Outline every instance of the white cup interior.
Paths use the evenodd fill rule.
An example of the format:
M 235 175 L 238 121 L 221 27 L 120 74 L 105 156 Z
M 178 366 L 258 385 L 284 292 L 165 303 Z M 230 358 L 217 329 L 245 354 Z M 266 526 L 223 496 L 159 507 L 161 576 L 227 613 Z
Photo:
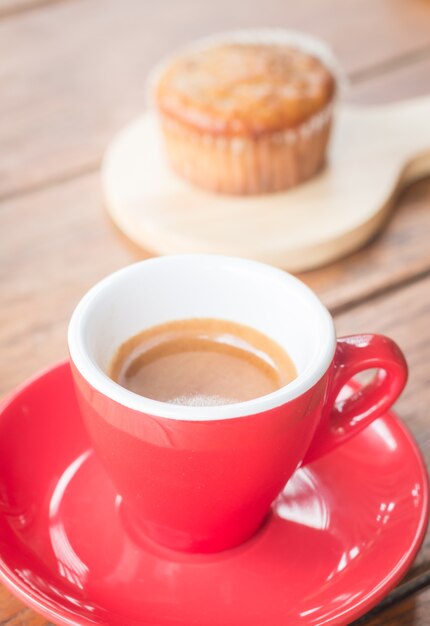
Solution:
M 90 290 L 79 303 L 73 314 L 69 327 L 69 349 L 71 358 L 77 368 L 92 386 L 123 405 L 154 415 L 185 420 L 225 419 L 268 410 L 298 396 L 312 386 L 326 371 L 333 357 L 335 345 L 335 334 L 331 317 L 314 293 L 296 278 L 278 269 L 245 259 L 204 255 L 183 255 L 158 257 L 129 266 L 107 277 Z M 149 327 L 172 320 L 207 317 L 224 319 L 248 325 L 264 333 L 283 347 L 291 357 L 297 369 L 298 377 L 286 386 L 266 396 L 245 402 L 215 407 L 187 407 L 150 400 L 127 390 L 112 381 L 105 373 L 116 350 L 125 340 Z

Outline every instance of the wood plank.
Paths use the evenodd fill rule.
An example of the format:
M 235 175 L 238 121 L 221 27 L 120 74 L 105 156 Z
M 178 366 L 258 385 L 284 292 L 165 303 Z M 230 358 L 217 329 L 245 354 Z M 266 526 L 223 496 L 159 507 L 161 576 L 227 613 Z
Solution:
M 332 310 L 339 310 L 347 304 L 357 303 L 375 292 L 391 288 L 400 282 L 407 282 L 411 276 L 423 275 L 430 271 L 430 250 L 428 244 L 428 234 L 430 230 L 430 214 L 428 210 L 430 199 L 430 180 L 423 180 L 403 192 L 396 203 L 394 213 L 381 234 L 365 248 L 335 264 L 310 272 L 302 274 L 301 278 L 320 294 L 328 307 Z M 397 100 L 402 97 L 418 97 L 427 94 L 430 88 L 430 57 L 426 56 L 414 63 L 394 69 L 382 76 L 378 74 L 358 83 L 352 84 L 346 96 L 348 101 L 363 103 L 383 103 Z
M 353 333 L 370 332 L 384 333 L 393 338 L 403 348 L 410 366 L 410 376 L 407 387 L 397 404 L 396 408 L 401 416 L 406 420 L 419 442 L 423 444 L 425 453 L 430 462 L 429 407 L 426 402 L 430 397 L 430 332 L 429 316 L 430 312 L 430 276 L 389 294 L 383 294 L 350 310 L 334 316 L 338 335 Z
M 190 39 L 221 30 L 264 25 L 303 29 L 326 39 L 334 48 L 348 72 L 362 75 L 365 69 L 416 53 L 430 46 L 430 9 L 427 0 L 352 0 L 346 3 L 341 0 L 312 0 L 289 2 L 278 0 L 256 4 L 251 11 L 244 12 L 241 4 L 223 0 L 202 5 L 198 0 L 185 0 L 177 4 L 164 0 L 153 3 L 129 0 L 119 3 L 112 0 L 105 0 L 102 11 L 96 0 L 57 3 L 20 15 L 18 19 L 0 21 L 0 84 L 3 88 L 0 106 L 2 156 L 0 160 L 0 193 L 5 196 L 42 185 L 53 179 L 64 179 L 95 168 L 110 137 L 123 125 L 141 112 L 145 105 L 145 81 L 148 71 L 159 58 Z M 408 95 L 404 90 L 397 97 Z
M 361 625 L 370 626 L 430 626 L 430 586 L 417 593 L 409 596 L 401 602 L 393 604 L 391 607 L 383 611 L 372 614 L 354 622 L 351 626 L 357 626 Z
M 430 200 L 430 179 L 415 184 L 403 193 L 393 209 L 393 213 L 382 232 L 371 242 L 361 250 L 331 265 L 301 275 L 300 277 L 320 295 L 328 307 L 333 311 L 358 302 L 377 292 L 389 289 L 418 275 L 424 275 L 430 271 L 430 249 L 428 243 L 430 228 L 430 213 L 428 209 Z
M 130 244 L 111 227 L 103 210 L 97 175 L 91 175 L 0 204 L 0 232 L 4 234 L 0 251 L 0 279 L 2 298 L 0 313 L 0 351 L 7 366 L 0 379 L 0 395 L 40 368 L 66 355 L 65 334 L 67 320 L 76 302 L 86 289 L 104 275 L 125 264 L 146 256 Z M 332 310 L 339 310 L 375 293 L 391 288 L 399 282 L 406 282 L 418 274 L 425 274 L 430 268 L 430 252 L 428 247 L 430 180 L 416 185 L 405 195 L 388 227 L 375 243 L 349 258 L 325 268 L 302 276 Z M 25 345 L 27 357 L 23 360 L 21 350 Z
M 0 313 L 0 351 L 4 358 L 4 372 L 1 378 L 1 393 L 5 392 L 37 369 L 66 354 L 65 332 L 68 318 L 76 302 L 86 289 L 107 273 L 142 256 L 136 249 L 124 244 L 124 240 L 114 231 L 103 213 L 97 178 L 90 176 L 81 180 L 63 184 L 27 197 L 5 203 L 0 212 L 0 232 L 6 233 L 0 253 L 0 277 L 3 298 Z M 409 346 L 410 357 L 417 366 L 425 364 L 430 343 L 429 328 L 424 312 L 430 298 L 430 278 L 388 295 L 384 295 L 336 317 L 340 332 L 375 330 L 395 334 L 395 338 Z M 423 413 L 422 396 L 426 391 L 428 373 L 423 366 L 415 385 L 411 377 L 410 390 L 401 401 L 401 408 L 411 420 L 415 411 Z M 357 278 L 350 267 L 349 279 L 352 285 L 363 273 L 369 273 L 376 263 L 374 259 L 364 252 Z M 340 280 L 340 263 L 332 276 L 332 284 Z M 417 231 L 424 229 L 417 218 Z M 405 239 L 411 237 L 414 243 L 413 234 L 405 233 Z M 390 265 L 386 258 L 380 265 Z M 404 210 L 413 210 L 409 204 Z M 318 292 L 324 297 L 324 288 Z M 419 395 L 414 395 L 418 385 Z
M 74 307 L 84 291 L 106 274 L 138 258 L 132 249 L 122 245 L 120 237 L 116 236 L 107 219 L 103 220 L 97 178 L 93 176 L 68 183 L 7 204 L 0 212 L 0 232 L 5 233 L 0 251 L 0 280 L 2 295 L 2 305 L 0 309 L 0 341 L 3 367 L 0 382 L 0 395 L 36 371 L 67 355 L 66 336 L 67 322 Z
M 188 15 L 178 17 L 175 7 L 149 18 L 149 23 L 166 33 L 166 39 L 142 44 L 142 60 L 137 34 L 145 18 L 143 7 L 135 13 L 136 27 L 128 15 L 117 16 L 118 30 L 99 13 L 102 24 L 83 28 L 81 41 L 76 33 L 67 34 L 68 41 L 59 47 L 59 59 L 46 46 L 38 47 L 45 36 L 53 38 L 58 49 L 59 33 L 53 37 L 52 29 L 62 23 L 59 17 L 32 21 L 38 11 L 15 20 L 14 33 L 21 36 L 20 63 L 6 55 L 7 67 L 0 71 L 0 84 L 8 85 L 7 96 L 1 99 L 0 110 L 6 123 L 0 132 L 8 163 L 0 157 L 0 190 L 11 193 L 46 183 L 53 178 L 66 178 L 95 167 L 109 135 L 140 110 L 143 100 L 142 76 L 159 53 L 180 40 L 174 24 L 177 19 L 183 39 L 219 28 L 215 7 L 201 19 L 201 28 L 191 24 L 198 5 L 188 2 Z M 65 332 L 70 311 L 84 290 L 104 274 L 143 255 L 134 249 L 125 247 L 103 216 L 96 177 L 92 176 L 1 205 L 0 231 L 3 235 L 0 253 L 0 279 L 4 305 L 0 313 L 0 350 L 4 358 L 0 394 L 5 392 L 31 373 L 66 354 Z M 414 186 L 403 198 L 387 231 L 375 244 L 344 262 L 304 277 L 333 309 L 340 309 L 375 293 L 429 272 L 429 260 L 426 242 L 430 181 Z M 378 71 L 393 59 L 414 53 L 427 45 L 424 3 L 412 3 L 413 20 L 399 20 L 388 45 L 378 29 L 392 26 L 393 16 L 386 15 L 399 4 L 384 2 L 363 10 L 363 21 L 372 16 L 368 45 L 365 24 L 358 26 L 365 48 L 355 40 L 348 57 L 349 70 L 359 81 L 352 88 L 350 97 L 362 102 L 394 100 L 408 93 L 419 95 L 429 77 L 427 60 L 419 60 L 416 72 L 402 68 L 363 83 L 365 65 L 360 65 L 375 48 L 378 53 L 369 60 Z M 428 600 L 419 595 L 388 611 L 366 624 L 428 624 Z M 428 380 L 425 376 L 425 364 L 428 360 L 428 338 L 420 339 L 427 347 L 415 363 L 411 384 L 419 390 L 407 420 L 419 419 L 413 430 L 423 439 Z M 308 20 L 323 20 L 316 28 L 317 34 L 331 33 L 340 53 L 350 34 L 334 11 L 333 17 L 309 9 L 305 2 L 291 22 L 305 28 Z M 388 300 L 396 313 L 403 309 L 405 318 L 394 323 L 407 326 L 409 306 L 394 293 L 376 300 L 376 308 L 363 322 L 363 329 L 375 329 L 375 320 L 388 323 L 391 313 L 377 303 Z M 0 614 L 6 625 L 46 626 L 46 622 L 27 610 L 3 615 L 0 594 Z M 428 539 L 411 576 L 429 568 L 430 553 Z M 345 321 L 345 330 L 357 330 L 350 310 L 338 318 Z M 410 326 L 420 332 L 425 322 L 415 322 L 425 314 L 412 313 Z M 111 84 L 107 75 L 99 79 L 95 70 L 112 66 Z M 109 52 L 100 33 L 112 41 L 122 41 Z M 65 15 L 79 22 L 82 7 Z M 420 283 L 429 292 L 427 280 L 397 292 L 409 292 Z M 408 338 L 408 351 L 416 353 L 412 338 Z M 15 43 L 9 33 L 5 53 Z M 297 8 L 283 7 L 287 18 Z M 354 12 L 360 3 L 353 2 L 346 7 Z M 25 18 L 29 18 L 24 28 L 15 26 Z M 73 65 L 71 55 L 81 67 L 81 74 Z M 422 299 L 420 290 L 412 293 L 416 300 Z M 65 77 L 53 66 L 58 61 Z M 90 21 L 96 21 L 95 10 L 90 13 Z M 220 14 L 228 15 L 221 1 Z M 357 11 L 352 22 L 361 22 Z M 0 50 L 5 39 L 0 33 Z M 275 24 L 278 7 L 272 14 Z M 240 24 L 239 11 L 234 22 Z M 429 443 L 425 441 L 427 461 Z M 398 409 L 403 413 L 403 398 Z M 423 28 L 415 28 L 414 19 Z
M 69 315 L 82 293 L 97 280 L 109 272 L 140 257 L 136 250 L 126 246 L 104 217 L 99 194 L 97 177 L 90 176 L 76 181 L 66 183 L 4 204 L 0 212 L 0 232 L 7 233 L 0 254 L 0 280 L 3 298 L 0 313 L 0 353 L 3 359 L 0 393 L 4 393 L 39 369 L 66 355 L 66 331 Z M 336 321 L 339 334 L 366 331 L 384 332 L 396 339 L 404 349 L 411 367 L 411 376 L 407 390 L 398 403 L 397 410 L 411 428 L 420 443 L 426 458 L 430 463 L 430 438 L 428 432 L 427 408 L 429 399 L 430 377 L 427 365 L 430 360 L 430 328 L 428 321 L 430 306 L 430 277 L 388 294 L 384 294 L 337 316 Z M 413 577 L 430 568 L 430 539 L 428 538 L 411 575 Z M 363 264 L 360 271 L 369 273 L 374 261 L 370 259 L 367 266 Z
M 0 586 L 0 622 L 1 626 L 52 626 L 43 618 L 35 613 L 24 605 L 17 599 L 7 591 L 4 587 Z
M 0 19 L 13 16 L 30 10 L 34 10 L 51 3 L 62 1 L 60 0 L 0 0 Z
M 430 50 L 426 49 L 422 55 L 417 55 L 413 61 L 399 62 L 398 66 L 390 69 L 381 74 L 377 71 L 368 70 L 367 75 L 359 80 L 352 82 L 345 95 L 347 100 L 355 103 L 366 104 L 382 104 L 396 101 L 405 98 L 413 98 L 428 95 L 430 91 Z
M 430 180 L 425 180 L 412 186 L 401 194 L 396 203 L 395 212 L 387 224 L 385 230 L 363 249 L 335 264 L 301 275 L 301 278 L 320 294 L 329 308 L 333 310 L 341 309 L 346 304 L 356 303 L 378 291 L 388 289 L 401 282 L 407 281 L 413 276 L 426 274 L 430 269 L 430 254 L 427 234 L 430 230 L 430 215 L 428 209 L 430 198 Z M 424 57 L 411 64 L 395 68 L 382 75 L 378 74 L 352 84 L 346 94 L 346 99 L 351 102 L 366 104 L 376 104 L 390 102 L 406 97 L 418 97 L 427 94 L 430 88 L 430 58 L 427 53 Z
M 4 364 L 1 379 L 1 393 L 5 392 L 39 369 L 66 355 L 66 331 L 68 318 L 76 302 L 86 289 L 105 274 L 140 257 L 140 253 L 124 244 L 103 215 L 97 177 L 91 176 L 5 203 L 0 212 L 0 232 L 6 233 L 1 251 L 0 271 L 3 299 L 0 315 L 0 350 Z M 413 428 L 430 460 L 430 441 L 426 419 L 429 382 L 425 364 L 429 362 L 430 337 L 427 317 L 430 304 L 430 278 L 383 296 L 338 316 L 337 325 L 341 333 L 371 330 L 389 333 L 403 346 L 411 364 L 411 382 L 399 404 L 399 411 Z M 361 274 L 368 275 L 375 265 L 375 257 L 362 252 L 362 259 L 348 265 L 344 273 L 334 272 L 331 284 L 339 283 L 339 274 L 344 282 L 350 281 L 352 294 L 354 282 L 360 286 Z M 404 209 L 413 220 L 404 222 L 414 224 L 413 230 L 402 234 L 413 243 L 419 241 L 424 230 L 420 210 L 415 214 L 410 203 L 406 203 Z M 430 550 L 428 540 L 414 572 L 427 568 L 430 560 Z M 392 269 L 388 255 L 381 265 L 388 277 Z M 395 237 L 391 246 L 392 256 L 402 247 Z M 376 249 L 385 250 L 382 240 Z M 409 254 L 415 249 L 411 244 Z M 419 184 L 410 193 L 420 188 Z
M 292 272 L 303 271 L 319 267 L 356 250 L 375 237 L 391 214 L 393 193 L 419 176 L 430 175 L 430 96 L 411 101 L 369 108 L 345 106 L 339 109 L 327 167 L 314 179 L 284 192 L 258 196 L 234 197 L 215 193 L 203 195 L 173 173 L 165 163 L 165 157 L 156 117 L 147 113 L 122 132 L 108 151 L 101 173 L 104 194 L 110 215 L 119 228 L 137 244 L 161 254 L 211 252 L 217 254 L 235 254 L 278 266 Z
M 410 374 L 407 387 L 395 407 L 398 413 L 411 430 L 420 446 L 428 467 L 430 467 L 430 434 L 428 426 L 429 422 L 430 386 L 430 326 L 429 322 L 430 308 L 430 276 L 391 293 L 382 295 L 353 309 L 339 315 L 335 318 L 338 335 L 365 332 L 383 333 L 393 338 L 403 349 L 409 364 Z M 430 535 L 428 532 L 422 550 L 409 576 L 418 576 L 424 571 L 430 570 Z

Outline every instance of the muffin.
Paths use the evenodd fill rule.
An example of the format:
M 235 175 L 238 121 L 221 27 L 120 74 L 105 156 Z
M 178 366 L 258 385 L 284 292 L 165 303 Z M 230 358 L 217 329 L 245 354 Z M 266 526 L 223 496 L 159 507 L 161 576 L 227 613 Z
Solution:
M 325 62 L 315 54 L 278 38 L 275 42 L 256 40 L 216 41 L 190 49 L 163 66 L 155 83 L 154 96 L 160 119 L 167 157 L 172 167 L 177 173 L 196 185 L 217 192 L 232 194 L 257 194 L 281 191 L 296 185 L 312 177 L 323 165 L 331 126 L 332 106 L 336 90 L 336 81 L 333 73 Z

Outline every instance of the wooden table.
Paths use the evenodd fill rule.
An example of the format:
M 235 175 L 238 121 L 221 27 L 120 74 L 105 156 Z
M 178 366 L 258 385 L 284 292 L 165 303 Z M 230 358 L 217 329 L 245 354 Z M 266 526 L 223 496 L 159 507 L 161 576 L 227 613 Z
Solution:
M 302 29 L 322 37 L 332 45 L 350 77 L 349 101 L 367 103 L 385 102 L 430 93 L 430 0 L 264 0 L 257 7 L 229 0 L 204 1 L 134 0 L 0 0 L 0 304 L 0 392 L 2 396 L 32 373 L 66 355 L 66 323 L 78 299 L 96 280 L 131 261 L 148 256 L 127 243 L 106 219 L 100 192 L 98 168 L 105 145 L 119 128 L 143 110 L 145 99 L 145 78 L 151 65 L 164 53 L 194 37 L 220 30 L 242 27 L 277 26 Z M 430 463 L 430 179 L 408 189 L 398 201 L 395 213 L 382 234 L 363 250 L 342 261 L 302 276 L 333 312 L 339 333 L 370 331 L 387 333 L 402 345 L 411 366 L 410 382 L 396 409 L 413 432 Z M 430 535 L 404 582 L 377 608 L 359 622 L 371 626 L 430 626 Z M 48 623 L 0 588 L 0 625 L 5 626 L 44 626 Z

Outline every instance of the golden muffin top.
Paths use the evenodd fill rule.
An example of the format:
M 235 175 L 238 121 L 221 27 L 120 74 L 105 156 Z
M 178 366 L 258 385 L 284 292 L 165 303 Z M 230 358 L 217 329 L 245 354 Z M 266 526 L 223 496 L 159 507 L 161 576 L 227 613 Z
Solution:
M 336 86 L 334 78 L 326 66 L 317 58 L 306 52 L 287 45 L 232 43 L 215 45 L 201 50 L 195 50 L 175 59 L 164 69 L 156 85 L 155 94 L 156 103 L 163 114 L 195 129 L 213 134 L 236 136 L 250 135 L 254 137 L 295 127 L 323 109 L 333 98 Z

